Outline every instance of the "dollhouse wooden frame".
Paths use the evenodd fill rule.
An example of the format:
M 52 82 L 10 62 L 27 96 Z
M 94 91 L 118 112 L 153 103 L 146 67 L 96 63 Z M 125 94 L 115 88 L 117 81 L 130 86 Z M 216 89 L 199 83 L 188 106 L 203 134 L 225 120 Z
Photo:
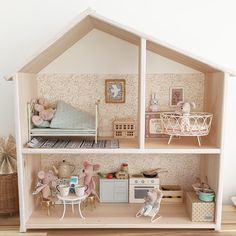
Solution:
M 70 25 L 29 62 L 25 65 L 15 74 L 8 79 L 14 81 L 15 89 L 15 118 L 17 145 L 19 193 L 20 205 L 20 229 L 22 233 L 29 229 L 72 228 L 192 228 L 220 230 L 221 222 L 222 198 L 222 165 L 225 151 L 224 146 L 225 127 L 227 111 L 227 81 L 233 72 L 191 55 L 163 42 L 122 25 L 98 14 L 89 8 L 80 15 L 78 19 Z M 28 140 L 27 103 L 37 96 L 37 85 L 36 76 L 41 70 L 94 28 L 112 35 L 135 45 L 139 47 L 139 99 L 138 103 L 139 109 L 137 133 L 137 140 L 120 141 L 120 149 L 30 149 L 25 145 Z M 136 208 L 131 204 L 125 206 L 121 204 L 107 204 L 100 210 L 88 213 L 85 221 L 71 216 L 59 222 L 58 217 L 47 217 L 37 208 L 38 204 L 32 195 L 32 187 L 34 183 L 36 174 L 40 167 L 40 157 L 45 154 L 81 154 L 83 153 L 110 153 L 114 155 L 119 153 L 132 154 L 146 154 L 150 153 L 161 154 L 200 154 L 202 176 L 207 176 L 209 183 L 216 193 L 216 207 L 215 222 L 210 223 L 202 222 L 191 222 L 187 215 L 185 206 L 180 204 L 163 206 L 161 219 L 153 224 L 145 219 L 135 219 Z M 161 138 L 159 142 L 145 138 L 145 104 L 146 80 L 146 54 L 148 50 L 204 73 L 205 77 L 205 86 L 204 109 L 214 114 L 214 118 L 211 131 L 203 146 L 199 147 L 194 143 L 187 140 L 183 143 L 167 145 Z M 62 213 L 59 208 L 58 216 Z M 108 217 L 99 217 L 103 214 Z M 132 213 L 132 217 L 126 213 Z M 112 215 L 116 211 L 116 216 Z

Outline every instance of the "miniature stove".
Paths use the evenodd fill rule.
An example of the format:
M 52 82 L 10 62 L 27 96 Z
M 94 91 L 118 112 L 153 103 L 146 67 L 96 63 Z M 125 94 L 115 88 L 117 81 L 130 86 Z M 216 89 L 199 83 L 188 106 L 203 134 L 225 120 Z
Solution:
M 144 202 L 144 198 L 149 190 L 155 188 L 159 188 L 160 182 L 158 176 L 153 178 L 147 178 L 145 177 L 141 174 L 133 174 L 135 175 L 130 175 L 129 180 L 129 202 L 132 203 L 142 203 Z

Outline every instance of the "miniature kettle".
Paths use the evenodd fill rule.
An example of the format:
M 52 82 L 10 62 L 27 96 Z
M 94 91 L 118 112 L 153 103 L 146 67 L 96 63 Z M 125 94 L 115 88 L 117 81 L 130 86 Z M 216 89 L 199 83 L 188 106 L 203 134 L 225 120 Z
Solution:
M 59 163 L 58 168 L 56 168 L 53 164 L 53 168 L 55 172 L 58 176 L 60 178 L 70 178 L 70 177 L 72 173 L 75 169 L 75 166 L 74 165 L 69 163 L 70 162 L 66 162 L 64 159 L 63 161 Z

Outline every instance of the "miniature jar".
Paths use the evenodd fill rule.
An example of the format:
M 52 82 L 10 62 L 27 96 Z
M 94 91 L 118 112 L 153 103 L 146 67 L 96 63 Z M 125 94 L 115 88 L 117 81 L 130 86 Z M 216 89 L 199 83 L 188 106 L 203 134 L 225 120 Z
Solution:
M 123 163 L 121 166 L 121 171 L 128 172 L 128 164 L 127 163 Z

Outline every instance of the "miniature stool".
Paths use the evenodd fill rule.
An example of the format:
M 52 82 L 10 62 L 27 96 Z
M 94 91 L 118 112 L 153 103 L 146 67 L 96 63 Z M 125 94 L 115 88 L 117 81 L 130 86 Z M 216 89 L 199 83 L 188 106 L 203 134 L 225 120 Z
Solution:
M 55 204 L 55 202 L 50 199 L 46 198 L 43 198 L 43 196 L 41 196 L 41 203 L 40 204 L 42 209 L 45 208 L 47 209 L 47 215 L 50 216 L 50 210 L 51 206 L 54 206 Z
M 91 209 L 92 211 L 95 207 L 96 209 L 96 200 L 97 196 L 93 194 L 91 194 L 85 199 L 84 203 L 86 208 L 87 207 L 89 203 L 91 207 Z

